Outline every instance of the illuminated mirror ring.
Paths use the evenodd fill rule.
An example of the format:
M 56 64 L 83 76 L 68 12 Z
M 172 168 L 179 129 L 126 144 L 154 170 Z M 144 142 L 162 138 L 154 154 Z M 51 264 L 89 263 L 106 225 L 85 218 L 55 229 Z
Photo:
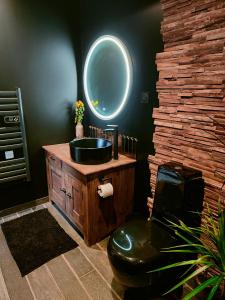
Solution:
M 99 118 L 103 120 L 108 120 L 112 119 L 118 115 L 124 107 L 127 101 L 130 92 L 132 81 L 132 65 L 129 53 L 126 47 L 121 40 L 114 36 L 109 35 L 105 35 L 98 38 L 92 45 L 89 50 L 85 61 L 83 79 L 85 97 L 92 112 Z

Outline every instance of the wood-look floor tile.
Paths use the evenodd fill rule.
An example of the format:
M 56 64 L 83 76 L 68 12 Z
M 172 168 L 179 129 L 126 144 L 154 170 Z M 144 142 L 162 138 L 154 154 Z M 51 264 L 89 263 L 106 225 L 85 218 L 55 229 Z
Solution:
M 116 282 L 113 281 L 113 275 L 108 259 L 104 252 L 97 246 L 87 247 L 83 240 L 78 234 L 68 223 L 52 205 L 51 204 L 48 208 L 50 212 L 55 218 L 66 232 L 79 244 L 79 248 L 82 253 L 88 260 L 92 265 L 101 275 L 107 283 L 110 288 L 111 286 L 112 281 L 113 282 L 113 286 L 112 287 L 117 295 L 118 295 L 118 297 L 122 299 L 124 294 L 124 288 Z
M 0 300 L 10 300 L 7 289 L 4 279 L 1 269 L 0 267 Z
M 3 219 L 3 223 L 16 219 L 18 216 L 15 214 L 9 214 L 11 215 L 4 216 Z
M 43 208 L 48 208 L 51 213 L 62 227 L 80 246 L 50 261 L 46 264 L 37 269 L 25 277 L 22 278 L 18 268 L 9 250 L 1 229 L 0 232 L 0 300 L 64 300 L 111 300 L 124 299 L 124 288 L 117 283 L 113 278 L 113 274 L 107 256 L 107 239 L 106 239 L 91 247 L 87 247 L 83 239 L 79 235 L 49 202 L 44 205 L 40 205 L 31 209 L 27 209 L 20 212 L 8 215 L 5 217 L 0 218 L 0 222 L 8 221 Z
M 43 204 L 39 205 L 34 207 L 32 207 L 32 211 L 38 211 L 45 208 Z
M 79 247 L 76 248 L 64 254 L 65 257 L 73 268 L 75 269 L 78 276 L 80 277 L 84 275 L 93 270 L 93 268 L 91 265 L 81 252 L 79 248 Z
M 62 293 L 56 283 L 51 273 L 50 273 L 45 265 L 43 265 L 26 276 L 28 280 L 34 295 L 36 299 L 41 300 L 65 300 L 65 299 Z
M 10 252 L 8 247 L 3 233 L 1 229 L 0 232 L 0 265 L 5 282 L 8 292 L 9 296 L 11 300 L 29 300 L 33 299 L 33 297 L 28 284 L 25 278 L 21 276 L 20 272 Z
M 66 300 L 90 300 L 90 299 L 87 293 L 80 282 L 79 278 L 76 277 L 76 276 L 70 269 L 66 263 L 62 256 L 60 256 L 56 258 L 47 263 L 47 265 L 63 295 Z M 79 269 L 79 266 L 76 268 Z
M 33 212 L 32 208 L 28 208 L 30 209 L 21 210 L 23 211 L 18 212 L 19 217 L 26 215 Z
M 124 287 L 122 286 L 118 283 L 113 280 L 114 276 L 111 268 L 109 264 L 108 258 L 103 251 L 98 248 L 97 246 L 87 247 L 83 244 L 84 245 L 80 244 L 80 249 L 83 254 L 89 261 L 95 269 L 98 273 L 99 272 L 106 282 L 107 282 L 108 286 L 112 288 L 118 296 L 118 297 L 122 299 L 124 294 Z M 112 284 L 113 281 L 113 286 Z
M 82 277 L 81 276 L 81 281 L 82 281 L 87 291 L 93 299 L 94 300 L 118 300 L 120 299 L 107 285 L 100 275 L 94 270 L 94 271 L 89 273 Z
M 107 253 L 107 248 L 109 237 L 108 237 L 104 239 L 98 243 L 97 242 L 97 246 L 99 246 L 101 250 L 105 252 L 106 255 Z
M 36 300 L 51 299 L 57 300 L 66 299 L 72 300 L 79 295 L 79 300 L 87 300 L 91 298 L 101 300 L 120 299 L 119 295 L 123 295 L 120 291 L 116 293 L 111 291 L 110 285 L 112 280 L 112 273 L 106 256 L 103 250 L 97 246 L 90 248 L 86 246 L 82 238 L 78 234 L 59 213 L 55 208 L 48 204 L 47 206 L 49 210 L 64 229 L 80 246 L 49 262 L 26 276 L 27 281 L 21 278 L 25 284 L 30 293 L 28 298 L 19 297 L 22 299 L 33 299 L 32 292 Z M 35 209 L 22 211 L 9 218 L 13 218 L 29 213 L 36 210 Z M 62 260 L 63 255 L 65 261 Z M 88 286 L 93 283 L 93 286 Z M 79 292 L 75 293 L 77 289 Z M 13 266 L 17 269 L 16 265 Z

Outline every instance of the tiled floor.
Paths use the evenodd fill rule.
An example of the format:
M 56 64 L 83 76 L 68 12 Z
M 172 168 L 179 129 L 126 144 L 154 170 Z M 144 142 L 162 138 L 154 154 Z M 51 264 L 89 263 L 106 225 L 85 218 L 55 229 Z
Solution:
M 42 208 L 47 207 L 50 212 L 64 229 L 80 246 L 48 262 L 24 277 L 21 276 L 16 264 L 11 255 L 1 229 L 0 232 L 0 300 L 28 300 L 32 299 L 41 300 L 59 300 L 63 299 L 67 300 L 86 300 L 90 299 L 97 300 L 120 300 L 124 299 L 129 300 L 142 300 L 143 298 L 139 293 L 136 297 L 134 293 L 127 293 L 124 288 L 114 281 L 112 272 L 108 260 L 106 252 L 106 242 L 105 240 L 91 247 L 87 247 L 83 240 L 54 207 L 50 204 L 45 204 L 32 208 L 0 218 L 0 223 L 5 222 Z

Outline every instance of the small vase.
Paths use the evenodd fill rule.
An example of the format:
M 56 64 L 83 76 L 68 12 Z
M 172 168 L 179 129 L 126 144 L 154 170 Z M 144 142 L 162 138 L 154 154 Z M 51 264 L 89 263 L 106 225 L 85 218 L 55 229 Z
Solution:
M 75 128 L 76 134 L 76 138 L 83 138 L 84 136 L 84 128 L 81 122 L 78 122 Z

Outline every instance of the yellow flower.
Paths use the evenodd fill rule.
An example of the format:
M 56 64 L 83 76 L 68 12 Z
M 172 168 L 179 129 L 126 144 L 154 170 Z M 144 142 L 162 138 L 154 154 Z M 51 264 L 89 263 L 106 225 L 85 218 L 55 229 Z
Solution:
M 78 108 L 84 107 L 84 105 L 82 101 L 81 100 L 77 100 L 75 103 L 75 106 Z
M 83 101 L 79 100 L 78 100 L 74 102 L 75 112 L 75 123 L 80 122 L 83 120 L 84 114 L 85 109 Z

